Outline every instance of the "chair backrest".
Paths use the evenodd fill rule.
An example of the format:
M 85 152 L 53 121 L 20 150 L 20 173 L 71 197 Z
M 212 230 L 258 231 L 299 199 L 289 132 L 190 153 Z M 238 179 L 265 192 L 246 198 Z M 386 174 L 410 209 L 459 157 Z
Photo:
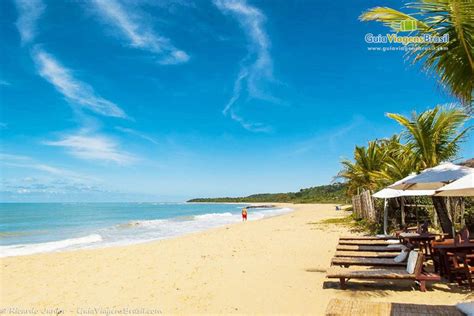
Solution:
M 407 264 L 406 271 L 409 272 L 407 273 L 414 274 L 418 256 L 418 251 L 414 250 L 413 250 L 411 251 L 410 252 L 407 260 Z
M 423 266 L 423 253 L 420 251 L 416 250 L 412 250 L 409 255 L 407 262 L 407 265 L 406 270 L 409 274 L 413 274 L 417 275 L 421 274 Z
M 423 271 L 424 255 L 422 251 L 419 251 L 418 254 L 417 260 L 414 273 L 415 273 L 415 275 L 419 276 Z

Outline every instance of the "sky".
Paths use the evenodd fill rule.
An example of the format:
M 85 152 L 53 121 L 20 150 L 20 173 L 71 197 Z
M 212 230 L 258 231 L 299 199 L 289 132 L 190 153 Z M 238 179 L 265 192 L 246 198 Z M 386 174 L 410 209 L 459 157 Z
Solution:
M 330 183 L 340 169 L 341 158 L 351 158 L 355 146 L 400 132 L 401 128 L 385 115 L 390 112 L 406 114 L 457 101 L 437 84 L 436 78 L 406 61 L 401 51 L 369 51 L 363 36 L 368 33 L 385 34 L 389 30 L 374 22 L 361 22 L 357 19 L 363 11 L 375 6 L 387 6 L 400 9 L 401 2 L 393 0 L 343 2 L 330 0 L 198 0 L 74 0 L 0 0 L 0 167 L 1 183 L 0 202 L 102 201 L 182 201 L 192 197 L 240 196 L 255 193 L 296 191 L 302 188 Z M 471 158 L 474 144 L 470 137 L 465 143 L 459 158 Z

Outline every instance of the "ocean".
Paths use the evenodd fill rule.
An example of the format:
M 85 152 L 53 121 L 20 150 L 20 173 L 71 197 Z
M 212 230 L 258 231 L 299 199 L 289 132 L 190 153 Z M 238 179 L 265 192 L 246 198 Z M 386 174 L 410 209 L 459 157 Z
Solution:
M 106 247 L 139 243 L 174 237 L 211 228 L 241 222 L 241 210 L 244 205 L 239 204 L 155 203 L 0 203 L 0 257 L 18 256 L 46 252 L 54 252 L 77 249 Z M 250 208 L 248 214 L 248 220 L 256 220 L 289 212 L 290 208 Z

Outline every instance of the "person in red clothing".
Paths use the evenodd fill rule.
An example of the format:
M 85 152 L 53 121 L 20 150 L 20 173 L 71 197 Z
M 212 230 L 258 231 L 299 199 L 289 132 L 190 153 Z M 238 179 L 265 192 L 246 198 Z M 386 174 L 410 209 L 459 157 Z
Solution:
M 242 211 L 242 220 L 245 221 L 247 220 L 247 208 L 243 208 Z

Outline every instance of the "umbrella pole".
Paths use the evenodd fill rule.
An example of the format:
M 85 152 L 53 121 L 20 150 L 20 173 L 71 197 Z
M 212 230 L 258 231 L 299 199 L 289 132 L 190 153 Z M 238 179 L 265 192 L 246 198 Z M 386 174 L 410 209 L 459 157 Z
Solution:
M 418 211 L 418 207 L 417 202 L 418 202 L 416 197 L 414 197 L 415 206 L 415 210 L 416 222 L 417 227 L 419 226 Z
M 388 203 L 387 199 L 384 199 L 384 219 L 383 226 L 384 234 L 387 235 L 388 217 Z
M 401 213 L 401 226 L 404 227 L 405 227 L 405 203 L 403 195 L 401 198 L 400 196 Z

